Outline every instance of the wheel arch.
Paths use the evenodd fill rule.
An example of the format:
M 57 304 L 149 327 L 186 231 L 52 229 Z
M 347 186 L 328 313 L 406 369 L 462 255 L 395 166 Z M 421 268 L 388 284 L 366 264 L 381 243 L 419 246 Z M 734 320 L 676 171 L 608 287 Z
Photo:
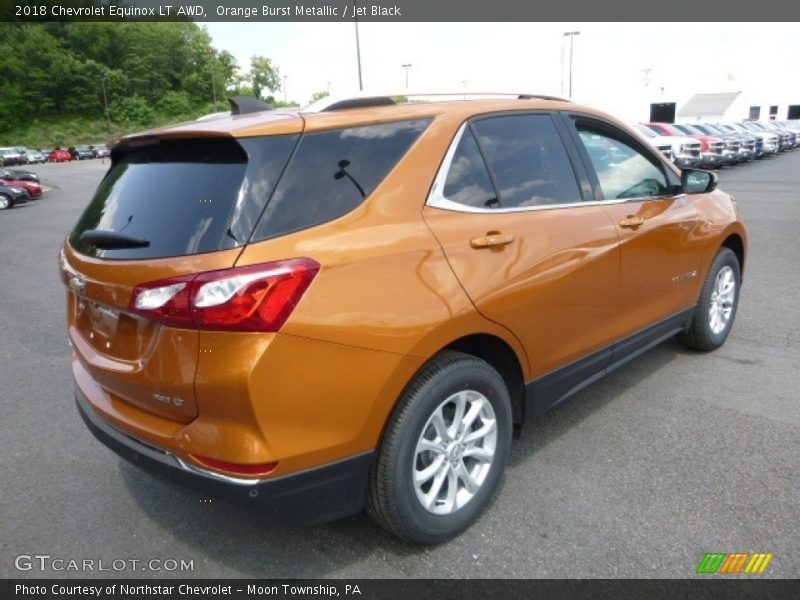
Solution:
M 443 352 L 450 351 L 459 352 L 485 361 L 498 372 L 506 384 L 510 395 L 513 422 L 516 431 L 525 422 L 525 389 L 527 356 L 519 341 L 509 333 L 493 323 L 486 322 L 487 327 L 458 332 L 451 331 L 449 336 L 436 335 L 436 345 L 429 338 L 415 355 L 425 357 L 413 374 L 409 377 L 396 397 L 385 418 L 378 440 L 382 440 L 387 425 L 398 404 L 408 388 L 428 364 Z
M 728 235 L 721 244 L 721 247 L 725 247 L 733 251 L 736 256 L 739 263 L 740 271 L 740 276 L 743 280 L 743 276 L 745 264 L 745 241 L 739 233 L 733 232 Z
M 498 336 L 485 333 L 477 333 L 464 336 L 449 343 L 442 351 L 449 350 L 460 352 L 483 360 L 495 369 L 503 379 L 508 389 L 511 401 L 513 423 L 517 429 L 525 422 L 525 406 L 524 375 L 519 358 L 511 345 Z

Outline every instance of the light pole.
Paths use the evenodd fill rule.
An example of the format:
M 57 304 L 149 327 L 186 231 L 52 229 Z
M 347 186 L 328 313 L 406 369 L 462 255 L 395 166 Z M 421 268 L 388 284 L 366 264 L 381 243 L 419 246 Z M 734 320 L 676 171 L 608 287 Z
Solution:
M 353 1 L 354 13 L 355 34 L 356 38 L 357 60 L 358 69 L 359 87 L 359 91 L 363 91 L 362 71 L 361 66 L 360 46 L 359 35 L 358 23 L 357 16 L 357 7 L 356 0 Z
M 408 90 L 409 78 L 408 74 L 409 70 L 412 66 L 412 64 L 408 63 L 407 64 L 403 64 L 402 66 L 405 70 L 405 87 L 406 91 Z
M 288 76 L 284 75 L 283 78 L 283 82 L 284 100 L 284 104 L 287 104 L 288 100 L 287 101 L 287 96 L 286 81 Z
M 580 35 L 580 31 L 572 31 L 570 32 L 566 32 L 563 34 L 566 38 L 567 35 L 570 39 L 569 68 L 569 97 L 572 98 L 572 78 L 573 56 L 573 52 L 574 36 Z

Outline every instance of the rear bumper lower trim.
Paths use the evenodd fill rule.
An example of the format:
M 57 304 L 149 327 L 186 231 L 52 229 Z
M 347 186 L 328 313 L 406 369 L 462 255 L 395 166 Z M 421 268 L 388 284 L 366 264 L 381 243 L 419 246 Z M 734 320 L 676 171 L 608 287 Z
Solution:
M 315 468 L 274 478 L 258 480 L 239 479 L 205 471 L 190 465 L 168 452 L 158 449 L 127 434 L 109 423 L 95 412 L 82 392 L 76 386 L 75 397 L 78 410 L 88 428 L 98 440 L 129 462 L 156 475 L 192 488 L 205 495 L 264 511 L 291 523 L 308 525 L 332 520 L 361 512 L 364 504 L 370 467 L 374 456 L 373 450 Z

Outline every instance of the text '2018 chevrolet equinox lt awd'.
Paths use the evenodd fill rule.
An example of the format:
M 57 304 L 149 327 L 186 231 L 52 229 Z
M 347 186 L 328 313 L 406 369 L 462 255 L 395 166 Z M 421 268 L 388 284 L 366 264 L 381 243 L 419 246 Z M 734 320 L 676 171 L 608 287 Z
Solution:
M 478 517 L 499 485 L 515 428 L 652 346 L 678 333 L 690 348 L 709 351 L 725 343 L 736 313 L 747 241 L 734 199 L 717 189 L 714 174 L 689 168 L 681 173 L 635 132 L 603 113 L 555 98 L 525 95 L 501 98 L 395 104 L 391 97 L 352 97 L 307 111 L 276 111 L 252 102 L 233 102 L 232 113 L 124 138 L 113 147 L 111 167 L 64 245 L 60 265 L 66 293 L 77 407 L 94 436 L 135 464 L 215 495 L 307 522 L 328 520 L 366 510 L 383 526 L 407 540 L 436 543 L 460 533 Z

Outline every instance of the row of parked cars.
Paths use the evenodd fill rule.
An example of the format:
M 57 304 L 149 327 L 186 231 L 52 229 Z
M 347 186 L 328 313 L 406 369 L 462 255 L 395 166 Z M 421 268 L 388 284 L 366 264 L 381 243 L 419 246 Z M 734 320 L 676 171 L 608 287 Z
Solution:
M 800 146 L 800 121 L 790 121 L 780 122 L 744 121 L 739 123 L 729 122 L 707 123 L 685 123 L 681 124 L 657 122 L 640 123 L 636 125 L 637 130 L 680 168 L 710 168 L 714 169 L 739 164 L 790 150 Z
M 43 194 L 43 190 L 40 181 L 39 176 L 35 173 L 30 171 L 17 169 L 8 169 L 0 166 L 0 211 L 11 208 L 18 204 L 41 198 Z
M 7 166 L 53 162 L 62 162 L 106 157 L 110 154 L 106 144 L 98 143 L 99 144 L 70 146 L 66 150 L 60 147 L 50 148 L 31 149 L 24 147 L 6 147 L 0 148 L 0 166 Z

